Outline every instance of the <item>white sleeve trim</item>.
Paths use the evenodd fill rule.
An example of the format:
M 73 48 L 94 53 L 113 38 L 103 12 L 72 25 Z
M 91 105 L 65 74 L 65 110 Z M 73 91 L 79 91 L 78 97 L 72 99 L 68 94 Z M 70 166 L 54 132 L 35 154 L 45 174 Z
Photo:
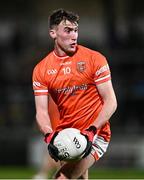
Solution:
M 96 80 L 94 81 L 97 82 L 98 82 L 105 79 L 110 77 L 110 73 L 109 75 L 103 77 Z
M 34 90 L 34 92 L 48 92 L 48 90 Z

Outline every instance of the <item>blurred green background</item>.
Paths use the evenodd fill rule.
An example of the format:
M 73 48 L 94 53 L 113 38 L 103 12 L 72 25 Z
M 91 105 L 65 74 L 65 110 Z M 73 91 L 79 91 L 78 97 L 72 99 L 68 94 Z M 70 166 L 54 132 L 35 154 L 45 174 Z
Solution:
M 48 16 L 54 9 L 63 8 L 80 14 L 79 44 L 80 44 L 99 51 L 107 57 L 112 73 L 112 79 L 118 102 L 118 109 L 111 119 L 112 139 L 107 152 L 103 158 L 95 165 L 91 168 L 90 175 L 91 178 L 144 178 L 144 113 L 143 109 L 144 105 L 144 2 L 139 0 L 92 0 L 88 1 L 84 0 L 75 0 L 71 1 L 63 0 L 29 0 L 2 0 L 0 7 L 0 92 L 1 96 L 0 101 L 0 178 L 31 178 L 39 168 L 42 162 L 44 145 L 41 134 L 37 129 L 35 123 L 35 114 L 34 99 L 31 84 L 31 77 L 34 66 L 51 51 L 53 44 L 48 34 Z
M 137 169 L 110 169 L 112 168 L 106 169 L 104 168 L 100 169 L 95 168 L 91 168 L 89 172 L 89 179 L 143 179 L 144 175 L 144 171 Z M 9 167 L 5 168 L 3 167 L 1 168 L 0 169 L 0 178 L 3 179 L 31 179 L 35 174 L 37 171 L 35 169 L 26 167 Z M 52 177 L 52 175 L 47 178 L 51 179 Z

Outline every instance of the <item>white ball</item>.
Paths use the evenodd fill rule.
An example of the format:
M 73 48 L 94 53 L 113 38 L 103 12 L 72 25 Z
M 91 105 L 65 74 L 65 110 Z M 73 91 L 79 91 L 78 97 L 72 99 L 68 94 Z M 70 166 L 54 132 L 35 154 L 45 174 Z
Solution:
M 59 154 L 58 154 L 61 159 L 65 161 L 67 161 L 79 159 L 82 157 L 87 146 L 87 141 L 86 137 L 82 135 L 78 129 L 74 128 L 66 128 L 59 132 L 57 136 L 55 138 L 53 144 L 58 148 Z

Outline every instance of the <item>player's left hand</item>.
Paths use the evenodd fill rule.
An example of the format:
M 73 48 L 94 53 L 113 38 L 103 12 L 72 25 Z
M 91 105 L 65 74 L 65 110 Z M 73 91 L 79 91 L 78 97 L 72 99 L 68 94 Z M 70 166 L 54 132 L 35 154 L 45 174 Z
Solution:
M 47 133 L 45 136 L 44 140 L 48 145 L 48 151 L 51 157 L 57 162 L 59 160 L 60 160 L 58 156 L 58 148 L 57 147 L 53 145 L 54 138 L 57 136 L 58 132 L 55 132 L 55 131 L 51 133 Z
M 95 135 L 97 132 L 97 128 L 94 126 L 90 126 L 89 128 L 82 131 L 81 134 L 85 136 L 87 139 L 87 145 L 83 158 L 84 158 L 89 155 L 92 149 L 92 145 L 93 139 Z
M 90 142 L 92 142 L 95 135 L 97 131 L 97 128 L 94 126 L 90 126 L 89 128 L 82 131 L 81 134 L 82 134 L 87 137 Z

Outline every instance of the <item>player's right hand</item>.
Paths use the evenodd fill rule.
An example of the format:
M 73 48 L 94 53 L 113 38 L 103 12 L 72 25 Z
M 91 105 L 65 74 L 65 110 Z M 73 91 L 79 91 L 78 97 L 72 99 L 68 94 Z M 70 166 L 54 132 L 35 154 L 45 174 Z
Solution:
M 44 138 L 44 141 L 48 144 L 54 141 L 54 139 L 57 135 L 59 133 L 55 131 L 51 133 L 47 133 Z
M 51 157 L 57 162 L 59 160 L 60 160 L 58 156 L 58 148 L 57 147 L 53 145 L 54 138 L 57 136 L 58 132 L 55 131 L 51 133 L 47 133 L 45 136 L 44 140 L 48 145 L 48 151 Z

